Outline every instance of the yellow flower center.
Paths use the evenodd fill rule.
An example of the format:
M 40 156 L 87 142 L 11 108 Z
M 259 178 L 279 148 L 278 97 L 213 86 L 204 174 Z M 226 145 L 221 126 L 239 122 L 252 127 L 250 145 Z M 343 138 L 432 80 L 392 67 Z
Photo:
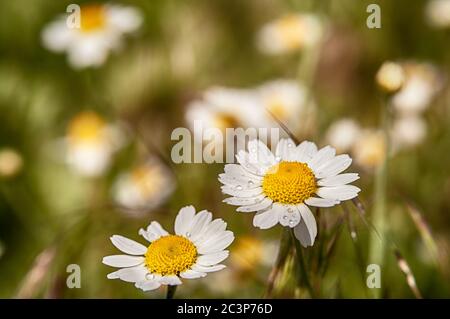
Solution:
M 89 5 L 81 7 L 81 21 L 80 19 L 81 27 L 81 32 L 92 32 L 101 29 L 105 26 L 106 22 L 105 8 L 101 5 Z
M 302 203 L 309 198 L 315 193 L 317 187 L 315 177 L 312 171 L 307 164 L 298 162 L 286 162 L 284 161 L 271 167 L 263 178 L 262 186 L 264 194 L 275 202 L 294 205 Z
M 184 237 L 176 235 L 169 235 L 160 238 L 150 244 L 145 255 L 145 264 L 149 271 L 154 274 L 167 275 L 176 275 L 191 268 L 197 260 L 197 250 L 194 244 L 189 240 Z
M 294 16 L 287 16 L 283 18 L 278 22 L 278 26 L 280 34 L 287 47 L 290 49 L 294 49 L 300 47 L 302 44 L 304 34 L 303 36 L 302 24 L 297 16 L 293 15 Z
M 102 118 L 93 112 L 83 112 L 76 116 L 71 122 L 68 129 L 68 135 L 69 141 L 73 143 L 82 142 L 94 142 L 98 141 L 102 139 L 103 135 L 102 133 L 106 125 Z
M 226 128 L 231 128 L 238 127 L 239 122 L 236 117 L 230 114 L 220 113 L 214 119 L 214 127 L 218 128 L 224 132 L 225 132 Z

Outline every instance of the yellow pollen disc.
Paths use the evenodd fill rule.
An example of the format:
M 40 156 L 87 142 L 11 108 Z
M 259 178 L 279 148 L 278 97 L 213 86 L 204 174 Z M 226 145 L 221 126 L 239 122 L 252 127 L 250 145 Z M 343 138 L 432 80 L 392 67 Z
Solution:
M 264 194 L 275 202 L 294 205 L 302 203 L 309 198 L 315 193 L 317 187 L 315 177 L 312 171 L 307 164 L 298 162 L 286 162 L 284 161 L 271 167 L 263 178 L 262 186 Z
M 279 29 L 280 34 L 287 47 L 290 49 L 294 49 L 299 47 L 302 45 L 303 37 L 302 23 L 299 20 L 297 16 L 293 15 L 294 16 L 287 16 L 283 18 L 278 22 L 277 26 Z
M 81 8 L 81 17 L 80 21 L 81 27 L 81 31 L 85 32 L 89 32 L 96 31 L 103 28 L 106 22 L 105 11 L 104 6 L 100 5 L 88 5 Z
M 191 268 L 197 260 L 197 250 L 194 244 L 189 240 L 184 237 L 176 235 L 169 235 L 160 238 L 150 244 L 145 255 L 145 262 L 146 266 L 151 273 L 163 275 L 177 275 Z
M 106 125 L 102 118 L 93 112 L 87 111 L 80 114 L 73 118 L 68 128 L 68 137 L 70 141 L 74 143 L 81 142 L 94 142 L 99 140 L 103 137 L 102 132 Z
M 218 128 L 224 132 L 226 128 L 231 128 L 238 127 L 239 123 L 237 119 L 233 115 L 227 114 L 218 114 L 214 119 L 214 127 Z

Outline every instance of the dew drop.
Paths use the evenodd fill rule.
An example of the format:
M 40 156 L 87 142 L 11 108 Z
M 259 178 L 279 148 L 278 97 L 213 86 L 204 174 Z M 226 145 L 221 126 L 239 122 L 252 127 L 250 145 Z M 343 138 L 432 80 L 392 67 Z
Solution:
M 248 181 L 248 186 L 253 186 L 254 184 L 254 182 L 252 181 Z
M 186 234 L 186 237 L 190 237 L 191 235 L 191 233 L 190 232 L 186 232 L 185 236 Z
M 295 223 L 295 221 L 294 220 L 290 220 L 289 223 L 289 225 L 293 226 Z
M 147 280 L 151 280 L 154 279 L 154 275 L 150 273 L 147 273 L 145 277 L 146 277 Z
M 287 145 L 289 148 L 293 147 L 293 144 L 292 143 L 288 143 Z
M 281 161 L 281 157 L 280 156 L 276 156 L 275 159 L 278 163 L 279 162 Z
M 238 186 L 234 187 L 238 190 L 242 190 L 244 188 L 240 185 L 236 185 Z
M 283 218 L 285 220 L 289 219 L 288 218 L 288 216 L 284 215 Z
M 288 208 L 287 210 L 290 214 L 291 212 L 292 214 L 293 210 L 292 208 Z

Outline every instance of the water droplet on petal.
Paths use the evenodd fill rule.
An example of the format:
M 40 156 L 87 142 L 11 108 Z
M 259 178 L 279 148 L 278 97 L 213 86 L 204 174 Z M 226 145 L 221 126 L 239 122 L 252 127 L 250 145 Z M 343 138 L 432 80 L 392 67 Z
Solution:
M 288 216 L 284 215 L 283 218 L 285 220 L 289 219 L 288 218 Z
M 248 186 L 253 186 L 254 184 L 254 182 L 250 180 L 249 182 L 248 180 Z
M 295 221 L 294 220 L 290 220 L 289 223 L 289 225 L 293 226 L 295 223 Z
M 287 145 L 289 148 L 293 147 L 293 144 L 292 143 L 288 143 Z
M 292 208 L 288 208 L 287 210 L 290 214 L 291 212 L 292 214 L 293 210 Z
M 275 159 L 278 163 L 279 162 L 281 161 L 281 157 L 280 156 L 276 156 Z
M 186 232 L 185 236 L 186 234 L 186 237 L 190 237 L 191 235 L 191 233 L 190 232 Z
M 154 275 L 150 273 L 147 273 L 145 277 L 146 277 L 147 280 L 151 280 L 154 279 Z
M 238 190 L 242 190 L 244 188 L 240 185 L 236 185 L 238 186 L 234 187 Z

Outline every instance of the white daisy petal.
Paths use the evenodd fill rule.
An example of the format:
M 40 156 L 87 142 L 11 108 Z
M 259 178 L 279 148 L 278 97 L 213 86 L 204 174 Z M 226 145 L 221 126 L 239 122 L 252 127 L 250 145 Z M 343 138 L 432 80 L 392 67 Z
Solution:
M 120 255 L 110 255 L 112 256 L 107 256 L 103 258 L 102 262 L 107 265 L 110 266 L 119 268 L 122 267 L 129 267 L 136 266 L 144 262 L 145 258 L 143 257 L 138 256 Z
M 329 177 L 323 178 L 316 183 L 320 186 L 338 186 L 347 184 L 359 179 L 359 175 L 356 173 L 344 173 L 346 174 L 341 174 Z
M 265 209 L 271 205 L 273 201 L 270 198 L 266 197 L 261 201 L 252 205 L 238 207 L 236 211 L 241 212 L 248 212 L 264 210 Z
M 235 156 L 239 164 L 247 171 L 252 174 L 259 175 L 263 173 L 260 169 L 261 166 L 257 161 L 250 159 L 250 154 L 242 150 L 240 150 L 236 156 Z
M 275 202 L 271 209 L 255 214 L 254 218 L 253 219 L 253 225 L 261 229 L 268 229 L 274 226 L 278 223 L 279 219 L 279 212 L 277 204 Z
M 307 163 L 309 161 L 314 157 L 317 152 L 317 147 L 313 142 L 307 141 L 303 142 L 297 146 L 296 155 L 297 153 L 297 159 L 300 163 L 301 162 Z
M 329 146 L 325 146 L 316 153 L 308 162 L 308 166 L 314 170 L 318 168 L 323 164 L 329 161 L 335 157 L 336 150 L 333 147 Z
M 205 266 L 209 266 L 217 264 L 221 262 L 227 258 L 230 252 L 226 250 L 215 253 L 199 256 L 197 259 L 197 263 L 200 265 Z
M 262 180 L 262 177 L 258 175 L 253 174 L 245 170 L 241 165 L 233 164 L 226 164 L 224 168 L 225 174 L 226 174 L 231 177 L 238 178 L 247 178 L 251 177 L 251 178 L 259 180 Z
M 328 161 L 315 170 L 314 171 L 316 178 L 323 178 L 337 175 L 346 169 L 351 165 L 352 159 L 346 154 L 342 154 L 344 155 L 339 155 L 333 158 L 332 160 Z
M 340 201 L 339 200 L 327 198 L 328 199 L 322 198 L 316 198 L 312 197 L 304 201 L 308 205 L 318 207 L 331 207 L 336 205 L 340 203 Z
M 182 284 L 182 283 L 178 276 L 174 275 L 169 275 L 167 276 L 162 276 L 159 280 L 159 281 L 161 284 L 170 285 L 178 285 Z
M 216 219 L 210 223 L 206 228 L 202 235 L 194 240 L 192 241 L 198 246 L 202 245 L 205 242 L 224 232 L 226 228 L 227 224 L 221 219 Z
M 203 254 L 204 255 L 214 253 L 222 250 L 229 246 L 234 239 L 234 234 L 230 231 L 224 231 L 220 236 L 207 240 L 206 241 L 202 243 L 197 245 L 197 250 L 199 254 Z
M 222 192 L 231 196 L 239 197 L 243 198 L 244 197 L 252 197 L 260 195 L 262 193 L 262 189 L 263 188 L 259 187 L 253 189 L 243 190 L 239 185 L 231 189 L 229 186 L 222 186 L 221 188 Z
M 250 140 L 248 144 L 249 158 L 250 164 L 257 164 L 260 169 L 256 171 L 258 175 L 262 173 L 269 167 L 276 163 L 275 158 L 273 154 L 263 142 L 259 140 L 255 139 L 256 140 Z M 263 171 L 261 171 L 261 166 L 263 166 Z
M 302 221 L 305 225 L 307 229 L 312 243 L 313 243 L 317 234 L 317 226 L 315 218 L 308 206 L 304 204 L 299 204 L 301 205 L 297 205 L 297 207 L 301 215 L 302 219 Z
M 184 235 L 188 230 L 195 215 L 195 208 L 192 206 L 188 206 L 181 208 L 175 220 L 175 233 L 178 235 Z
M 294 234 L 295 236 L 300 242 L 304 247 L 313 246 L 314 242 L 314 238 L 312 238 L 307 227 L 305 222 L 302 219 L 299 224 L 294 228 Z
M 190 233 L 189 239 L 193 241 L 200 237 L 203 233 L 203 232 L 212 220 L 212 214 L 205 210 L 204 211 L 200 211 L 194 218 L 192 222 L 191 228 L 187 231 Z
M 222 184 L 233 187 L 234 188 L 239 185 L 240 185 L 245 189 L 250 189 L 255 188 L 261 186 L 261 181 L 257 179 L 251 177 L 245 178 L 238 177 L 238 178 L 231 177 L 227 175 L 223 174 L 219 174 L 219 180 Z
M 135 241 L 119 235 L 114 235 L 110 237 L 110 239 L 114 246 L 123 252 L 132 255 L 143 255 L 147 251 L 147 247 Z
M 276 158 L 279 159 L 289 161 L 294 161 L 295 159 L 295 155 L 293 151 L 296 149 L 295 143 L 290 138 L 288 139 L 281 139 L 277 145 L 275 155 L 276 153 Z
M 180 273 L 180 277 L 187 279 L 193 279 L 205 277 L 207 274 L 203 272 L 200 272 L 189 269 L 190 270 L 183 271 L 185 272 Z
M 110 277 L 114 278 L 118 278 L 122 280 L 127 282 L 131 282 L 135 283 L 136 282 L 145 280 L 145 277 L 148 272 L 147 268 L 145 266 L 141 265 L 137 266 L 128 268 L 124 268 L 119 270 L 114 273 L 109 274 Z
M 151 242 L 156 240 L 163 236 L 167 236 L 169 233 L 165 230 L 162 227 L 158 222 L 153 221 L 147 228 L 147 230 L 140 229 L 138 233 Z
M 347 200 L 351 199 L 356 197 L 360 191 L 361 190 L 357 187 L 353 185 L 340 185 L 342 186 L 326 187 L 322 187 L 317 190 L 317 195 L 318 195 L 324 198 L 328 198 L 340 200 L 340 201 Z
M 293 228 L 298 225 L 302 218 L 300 213 L 298 209 L 294 206 L 284 205 L 284 209 L 280 211 L 279 217 L 279 221 L 282 226 Z
M 196 264 L 192 266 L 192 270 L 199 272 L 203 272 L 205 273 L 209 272 L 213 272 L 221 270 L 225 268 L 226 268 L 226 266 L 221 264 L 213 266 L 204 266 Z
M 136 282 L 135 284 L 136 288 L 138 288 L 144 291 L 149 291 L 154 290 L 160 287 L 161 285 L 160 283 L 156 281 L 146 280 L 144 281 Z
M 267 195 L 262 194 L 254 197 L 241 198 L 235 197 L 230 197 L 223 200 L 223 202 L 224 202 L 231 205 L 239 206 L 243 206 L 248 205 L 262 201 L 266 196 Z

